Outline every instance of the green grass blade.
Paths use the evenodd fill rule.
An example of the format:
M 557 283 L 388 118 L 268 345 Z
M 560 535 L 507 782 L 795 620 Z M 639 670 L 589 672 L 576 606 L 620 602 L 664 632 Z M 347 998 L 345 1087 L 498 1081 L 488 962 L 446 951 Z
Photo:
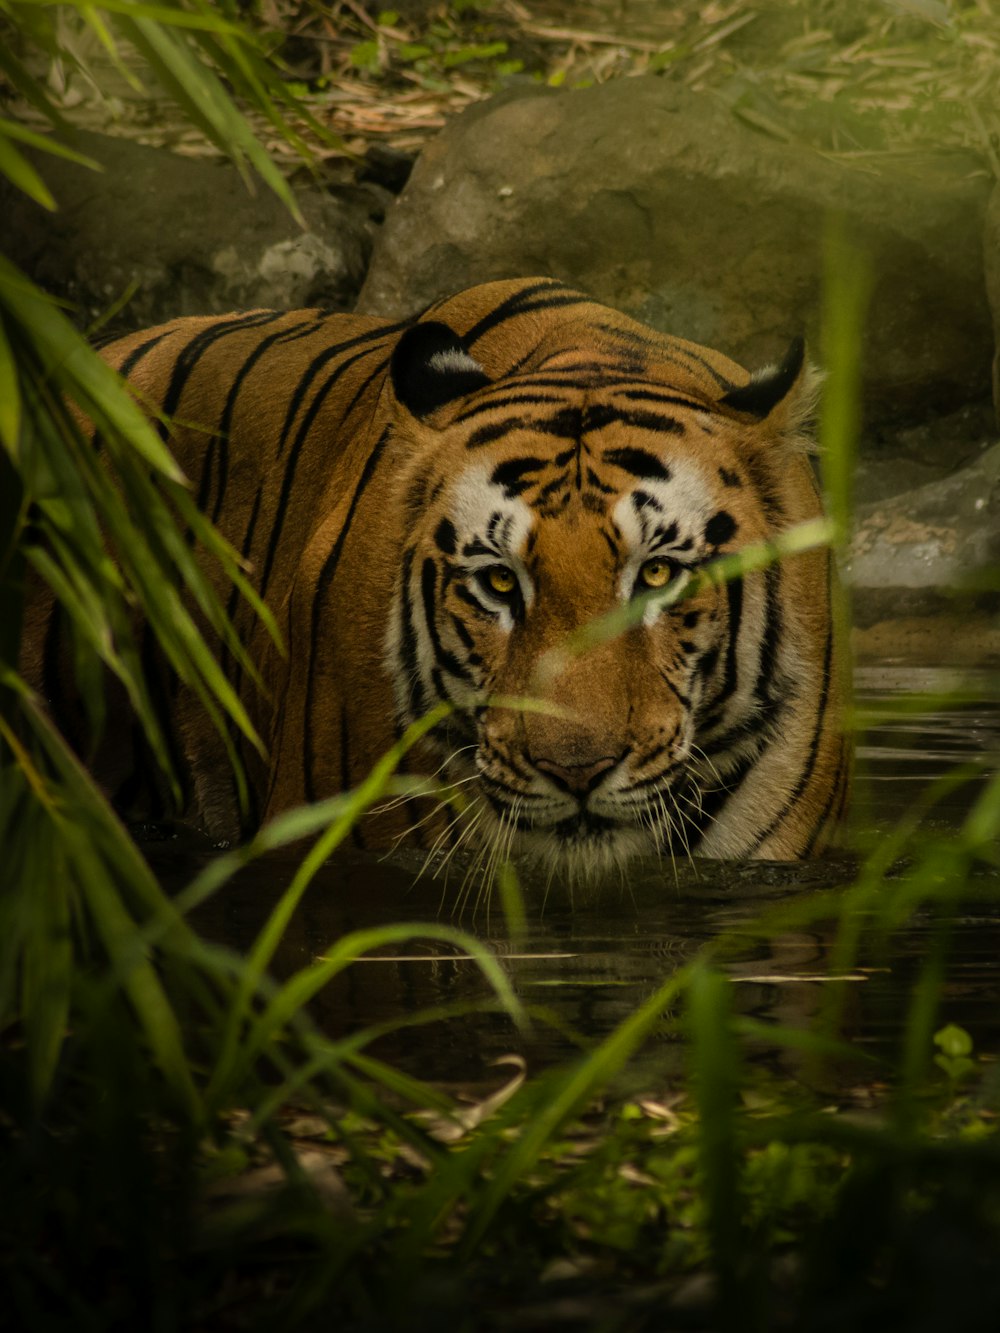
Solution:
M 714 1267 L 719 1283 L 719 1304 L 722 1323 L 736 1314 L 740 1303 L 741 1205 L 739 1190 L 739 1151 L 735 1120 L 739 1058 L 731 1027 L 731 985 L 726 977 L 699 961 L 692 968 L 688 995 L 689 1003 L 690 1059 L 694 1091 L 699 1119 L 699 1164 Z
M 96 171 L 104 171 L 103 165 L 94 159 L 61 143 L 50 135 L 40 134 L 6 118 L 0 118 L 0 136 L 15 140 L 39 151 L 67 160 Z
M 55 200 L 42 178 L 35 169 L 10 141 L 10 137 L 6 133 L 6 123 L 0 119 L 0 173 L 13 185 L 42 207 L 49 211 L 54 211 L 56 207 Z
M 19 454 L 22 417 L 22 403 L 17 371 L 12 349 L 6 335 L 2 318 L 0 318 L 0 443 L 16 461 Z
M 459 1261 L 467 1260 L 478 1245 L 501 1205 L 518 1180 L 533 1168 L 546 1144 L 573 1115 L 625 1065 L 667 1008 L 676 998 L 686 984 L 687 972 L 681 969 L 672 976 L 587 1057 L 556 1082 L 553 1091 L 494 1166 L 489 1180 L 469 1213 L 458 1252 Z
M 230 156 L 236 166 L 245 176 L 248 162 L 300 222 L 301 217 L 294 197 L 287 183 L 223 89 L 216 75 L 205 66 L 177 34 L 146 19 L 118 14 L 116 24 L 130 42 L 145 58 L 161 84 L 187 116 L 213 142 Z
M 860 423 L 862 354 L 864 317 L 872 289 L 871 260 L 851 242 L 843 216 L 830 220 L 824 240 L 825 275 L 821 335 L 821 355 L 827 376 L 820 408 L 819 434 L 826 509 L 834 523 L 838 545 L 849 537 L 856 449 Z

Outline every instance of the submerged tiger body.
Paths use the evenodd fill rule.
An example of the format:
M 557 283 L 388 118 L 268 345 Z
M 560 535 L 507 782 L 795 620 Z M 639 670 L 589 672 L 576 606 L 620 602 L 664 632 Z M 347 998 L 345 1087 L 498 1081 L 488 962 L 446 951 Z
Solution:
M 701 578 L 673 605 L 648 599 L 625 631 L 551 662 L 573 632 L 722 556 L 820 515 L 820 507 L 802 433 L 813 393 L 799 347 L 777 368 L 753 377 L 720 354 L 653 331 L 551 280 L 488 283 L 439 303 L 410 325 L 311 310 L 183 319 L 117 340 L 102 354 L 173 421 L 172 447 L 206 511 L 245 559 L 284 636 L 279 652 L 248 607 L 230 604 L 266 689 L 228 668 L 268 748 L 268 760 L 246 754 L 256 819 L 355 786 L 411 723 L 444 699 L 455 708 L 405 760 L 407 770 L 462 784 L 465 811 L 402 802 L 369 817 L 357 834 L 366 845 L 383 847 L 402 835 L 443 848 L 467 838 L 587 873 L 636 853 L 787 859 L 814 855 L 826 845 L 847 800 L 848 758 L 842 727 L 844 663 L 831 608 L 832 557 L 826 548 L 800 553 L 724 584 Z M 237 803 L 224 748 L 183 692 L 164 693 L 194 818 L 217 834 L 233 834 Z M 527 711 L 509 704 L 527 695 L 550 703 Z M 59 685 L 40 668 L 44 692 L 57 697 Z

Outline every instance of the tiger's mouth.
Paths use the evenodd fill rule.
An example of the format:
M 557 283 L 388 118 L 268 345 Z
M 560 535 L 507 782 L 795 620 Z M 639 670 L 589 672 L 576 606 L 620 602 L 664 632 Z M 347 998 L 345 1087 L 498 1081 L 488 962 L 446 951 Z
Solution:
M 594 812 L 582 807 L 573 815 L 558 822 L 544 831 L 550 833 L 561 842 L 570 845 L 582 845 L 606 840 L 621 831 L 626 827 L 622 822 Z
M 476 780 L 477 791 L 493 818 L 475 814 L 476 832 L 469 841 L 502 850 L 504 855 L 565 874 L 574 881 L 596 882 L 634 858 L 661 854 L 673 845 L 687 846 L 686 818 L 682 793 L 688 765 L 676 759 L 654 775 L 644 766 L 638 779 L 629 780 L 621 765 L 601 767 L 585 790 L 581 779 L 575 792 L 558 779 L 568 770 L 560 770 L 554 783 L 552 773 L 537 769 L 527 754 L 481 746 L 468 764 L 466 780 Z

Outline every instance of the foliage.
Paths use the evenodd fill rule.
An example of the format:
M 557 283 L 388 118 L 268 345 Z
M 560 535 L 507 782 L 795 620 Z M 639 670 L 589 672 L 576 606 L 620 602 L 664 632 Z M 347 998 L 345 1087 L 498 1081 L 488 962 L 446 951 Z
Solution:
M 4 899 L 4 982 L 0 995 L 0 1025 L 7 1028 L 25 1014 L 31 1063 L 31 1089 L 39 1105 L 46 1100 L 71 1011 L 74 967 L 101 956 L 118 968 L 134 918 L 165 910 L 161 892 L 136 849 L 16 671 L 24 579 L 49 586 L 71 654 L 92 746 L 106 725 L 104 672 L 119 680 L 162 770 L 171 779 L 168 747 L 147 687 L 135 607 L 177 677 L 193 690 L 236 759 L 229 727 L 259 745 L 248 717 L 203 637 L 199 622 L 254 675 L 196 551 L 217 564 L 274 632 L 269 616 L 243 577 L 238 558 L 198 512 L 187 486 L 159 436 L 114 375 L 52 302 L 0 255 L 0 478 L 5 496 L 0 533 L 0 613 L 5 627 L 0 664 L 0 832 L 13 890 Z M 44 7 L 10 0 L 0 11 L 10 42 L 3 45 L 2 73 L 63 132 L 68 126 L 28 67 L 33 52 L 73 59 L 67 32 L 74 19 L 92 29 L 117 61 L 120 41 L 132 44 L 209 135 L 228 148 L 239 165 L 253 164 L 290 203 L 289 191 L 223 89 L 222 75 L 284 125 L 273 98 L 275 78 L 249 40 L 215 7 L 203 4 Z M 117 977 L 140 1018 L 154 1058 L 180 1102 L 193 1112 L 196 1098 L 172 1004 L 148 959 L 140 951 Z M 7 116 L 0 119 L 0 170 L 44 207 L 53 202 L 37 170 L 17 148 L 18 142 L 77 157 L 54 139 L 43 144 Z M 98 451 L 82 426 L 85 418 L 96 433 Z
M 967 3 L 848 4 L 834 8 L 814 0 L 762 7 L 736 0 L 720 5 L 699 0 L 626 8 L 599 0 L 567 6 L 555 0 L 526 7 L 501 0 L 384 7 L 376 2 L 323 5 L 301 0 L 277 0 L 259 15 L 265 31 L 296 71 L 298 88 L 319 117 L 329 108 L 346 133 L 377 134 L 404 148 L 415 148 L 442 120 L 428 110 L 438 98 L 438 112 L 452 112 L 513 82 L 577 89 L 623 77 L 654 75 L 699 91 L 711 90 L 744 122 L 773 139 L 804 142 L 875 169 L 898 167 L 900 153 L 962 149 L 976 155 L 994 172 L 1000 164 L 994 139 L 1000 130 L 993 93 L 1000 50 L 1000 17 L 992 0 Z M 352 91 L 360 111 L 356 123 L 351 114 Z M 374 85 L 380 95 L 374 104 L 367 91 Z
M 0 46 L 0 71 L 17 94 L 44 116 L 54 130 L 65 133 L 69 128 L 54 88 L 37 78 L 42 63 L 58 69 L 64 82 L 72 70 L 98 84 L 86 57 L 87 38 L 127 83 L 141 88 L 137 67 L 154 78 L 183 113 L 221 151 L 230 156 L 250 184 L 252 169 L 296 212 L 295 201 L 285 181 L 233 100 L 233 93 L 250 103 L 280 135 L 307 156 L 305 145 L 286 114 L 290 106 L 300 119 L 304 112 L 248 27 L 238 21 L 238 6 L 229 0 L 220 5 L 201 0 L 171 0 L 159 5 L 123 0 L 98 6 L 79 0 L 44 6 L 30 0 L 4 0 L 0 7 L 0 30 L 7 38 Z M 27 130 L 8 115 L 0 116 L 0 171 L 42 205 L 52 209 L 54 202 L 40 175 L 17 148 L 18 142 L 43 151 L 79 158 L 59 142 Z

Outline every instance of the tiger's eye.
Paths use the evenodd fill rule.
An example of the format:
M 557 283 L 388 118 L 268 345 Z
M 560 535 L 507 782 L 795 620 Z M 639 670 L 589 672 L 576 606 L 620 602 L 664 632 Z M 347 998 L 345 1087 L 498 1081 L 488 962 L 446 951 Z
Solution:
M 514 591 L 517 585 L 517 580 L 514 571 L 504 565 L 495 565 L 489 567 L 485 572 L 486 580 L 490 589 L 499 596 L 507 596 Z
M 648 589 L 659 589 L 665 587 L 669 582 L 673 574 L 673 569 L 670 563 L 663 559 L 654 558 L 644 562 L 639 571 L 639 583 Z

